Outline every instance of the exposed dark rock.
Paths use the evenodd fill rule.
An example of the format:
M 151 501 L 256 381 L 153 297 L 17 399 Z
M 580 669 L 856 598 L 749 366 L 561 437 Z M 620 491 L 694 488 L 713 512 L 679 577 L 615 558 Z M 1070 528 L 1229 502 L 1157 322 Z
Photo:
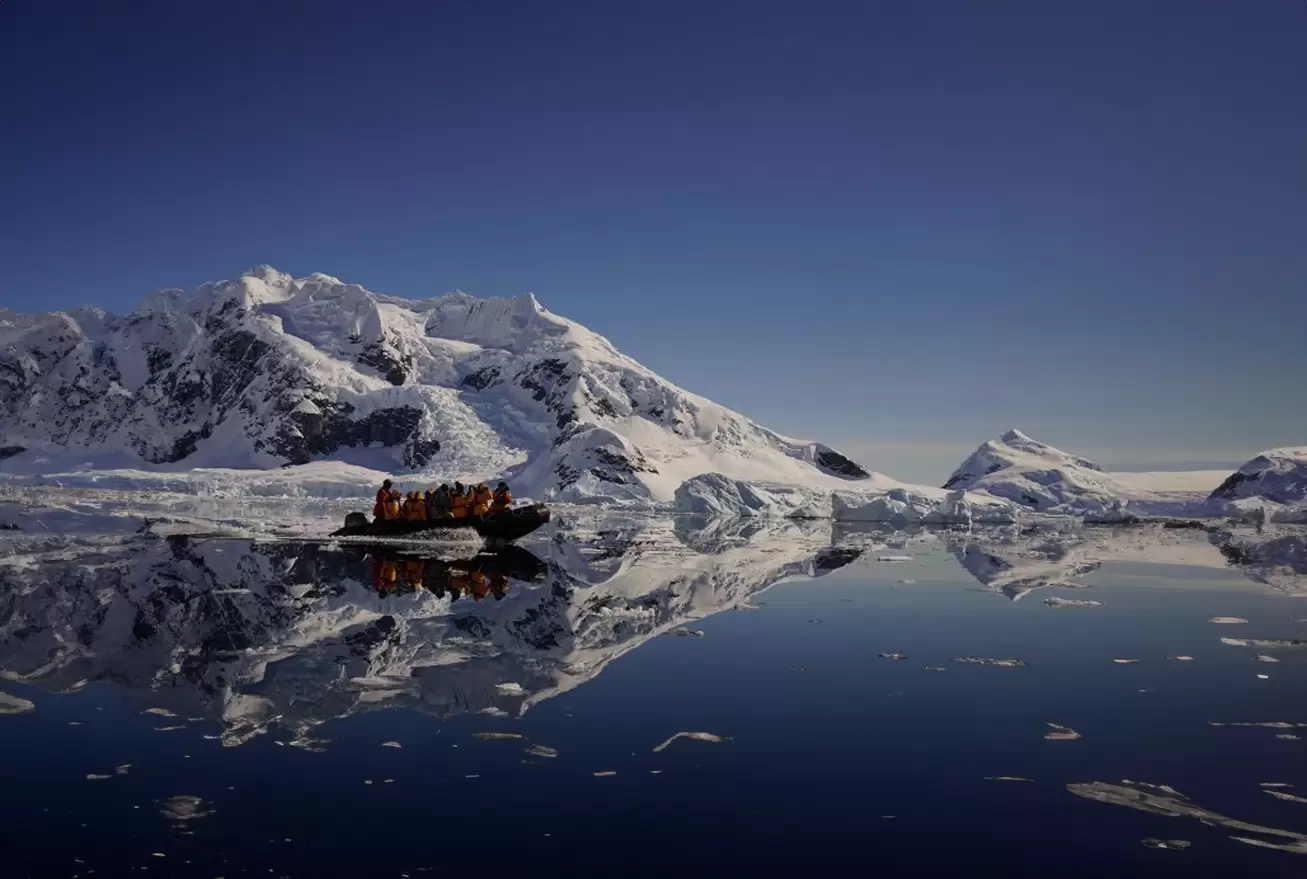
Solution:
M 356 356 L 358 362 L 376 369 L 391 385 L 402 386 L 408 378 L 413 366 L 412 356 L 397 351 L 383 341 L 370 344 Z
M 25 447 L 17 445 L 1 446 L 0 449 L 0 460 L 15 456 L 27 450 Z
M 817 453 L 816 462 L 819 468 L 833 475 L 855 479 L 867 478 L 870 474 L 867 470 L 838 452 L 828 449 Z
M 1246 482 L 1255 482 L 1260 474 L 1248 474 L 1240 472 L 1236 472 L 1227 477 L 1209 496 L 1216 499 L 1235 499 L 1241 495 L 1237 489 Z
M 405 445 L 404 458 L 406 466 L 417 468 L 424 466 L 441 448 L 438 440 L 421 436 L 420 425 L 423 413 L 415 407 L 405 406 L 377 410 L 358 420 L 351 419 L 352 407 L 323 400 L 316 403 L 319 412 L 293 411 L 286 424 L 269 445 L 269 451 L 286 459 L 291 464 L 309 463 L 314 455 L 329 455 L 344 446 L 365 447 L 374 444 L 389 447 Z
M 483 390 L 502 382 L 500 367 L 495 366 L 487 366 L 470 373 L 462 379 L 462 385 L 478 390 Z

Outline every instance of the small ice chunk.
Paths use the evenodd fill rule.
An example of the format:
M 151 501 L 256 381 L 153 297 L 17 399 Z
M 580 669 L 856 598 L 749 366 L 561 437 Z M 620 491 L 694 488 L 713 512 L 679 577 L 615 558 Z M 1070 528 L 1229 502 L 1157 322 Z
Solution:
M 1169 657 L 1169 659 L 1177 661 L 1194 661 L 1194 657 L 1186 655 L 1178 655 L 1176 656 Z
M 103 780 L 108 779 L 114 777 L 110 775 L 104 774 L 87 773 L 86 778 L 88 780 Z
M 1191 842 L 1187 840 L 1176 839 L 1170 840 L 1166 840 L 1155 838 L 1146 838 L 1141 841 L 1144 846 L 1151 848 L 1163 850 L 1183 850 L 1190 847 Z
M 1135 658 L 1115 658 L 1111 661 L 1116 664 L 1132 664 L 1140 662 Z
M 1256 661 L 1264 663 L 1277 663 L 1281 660 L 1271 656 L 1263 654 L 1259 654 L 1256 658 Z
M 158 707 L 152 707 L 140 712 L 143 714 L 153 715 L 163 717 L 176 717 L 176 714 L 167 709 Z
M 519 684 L 515 682 L 504 682 L 496 685 L 496 689 L 502 694 L 507 695 L 526 695 L 525 689 Z
M 1007 782 L 1030 782 L 1033 780 L 1025 777 L 1013 776 L 988 776 L 983 779 L 988 780 Z
M 1043 600 L 1043 604 L 1052 607 L 1075 607 L 1086 608 L 1101 607 L 1103 603 L 1093 600 L 1066 599 L 1058 597 L 1050 597 Z
M 609 777 L 618 775 L 616 771 L 599 771 L 593 773 L 594 777 Z
M 876 558 L 878 562 L 890 562 L 894 563 L 905 562 L 910 562 L 914 560 L 912 556 L 906 555 L 880 555 Z
M 1287 649 L 1307 647 L 1307 640 L 1297 639 L 1242 639 L 1222 637 L 1220 642 L 1228 646 L 1247 647 L 1266 649 Z
M 1281 791 L 1268 789 L 1262 792 L 1281 800 L 1292 802 L 1307 804 L 1307 798 L 1285 793 Z
M 0 692 L 0 716 L 9 715 L 15 715 L 30 712 L 35 710 L 35 704 L 29 700 L 25 699 L 2 692 Z
M 533 756 L 545 758 L 554 758 L 558 757 L 559 753 L 556 749 L 547 746 L 536 744 L 526 750 L 527 753 Z
M 1292 783 L 1273 782 L 1271 783 L 1259 783 L 1259 786 L 1263 788 L 1290 788 L 1294 786 Z
M 880 658 L 892 660 L 907 660 L 909 655 L 901 653 L 887 653 L 883 652 L 878 654 Z
M 983 657 L 955 657 L 952 661 L 965 664 L 977 664 L 986 667 L 1011 668 L 1016 668 L 1025 667 L 1026 663 L 1022 660 L 1018 659 L 1003 659 Z
M 525 737 L 523 735 L 515 733 L 493 732 L 482 732 L 473 734 L 474 738 L 485 740 L 519 740 Z
M 665 749 L 678 739 L 685 738 L 703 742 L 720 743 L 730 741 L 730 737 L 725 737 L 710 733 L 704 732 L 678 732 L 667 739 L 653 749 L 655 753 L 663 751 Z
M 1240 617 L 1218 616 L 1209 619 L 1209 623 L 1222 624 L 1245 624 L 1249 622 L 1248 620 Z
M 1300 740 L 1300 736 L 1293 734 L 1286 733 L 1276 734 L 1276 739 L 1287 740 Z
M 1048 721 L 1047 725 L 1051 728 L 1051 732 L 1047 733 L 1044 737 L 1046 740 L 1057 741 L 1067 741 L 1076 740 L 1081 738 L 1081 734 L 1071 728 L 1054 723 Z
M 508 717 L 509 713 L 506 711 L 497 707 L 492 706 L 480 710 L 478 713 L 484 715 L 496 717 Z
M 127 774 L 133 764 L 122 764 L 115 767 L 115 775 L 123 775 Z
M 681 627 L 674 630 L 672 634 L 678 637 L 704 637 L 705 633 L 703 630 L 693 630 L 683 627 Z
M 175 822 L 184 822 L 207 817 L 213 814 L 214 810 L 208 807 L 204 800 L 198 796 L 188 795 L 176 795 L 165 801 L 160 813 L 164 817 Z
M 477 779 L 480 777 L 479 774 L 470 774 L 465 776 L 466 779 Z
M 1265 680 L 1269 679 L 1269 675 L 1265 674 L 1260 674 L 1260 673 L 1255 676 L 1259 679 Z
M 918 582 L 914 579 L 902 579 L 897 582 L 903 585 L 914 585 Z
M 185 728 L 185 725 L 169 725 L 171 726 L 159 727 L 155 727 L 155 731 L 165 732 L 169 731 L 173 731 Z
M 382 743 L 381 747 L 394 748 L 398 749 L 403 747 L 401 743 L 396 741 L 387 741 Z
M 926 665 L 922 667 L 925 670 L 935 672 L 943 672 L 947 671 L 946 667 L 934 666 Z

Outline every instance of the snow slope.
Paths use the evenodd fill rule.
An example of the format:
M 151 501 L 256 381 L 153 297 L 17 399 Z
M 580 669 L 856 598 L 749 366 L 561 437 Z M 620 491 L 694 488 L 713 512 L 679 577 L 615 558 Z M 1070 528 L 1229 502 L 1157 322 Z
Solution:
M 319 274 L 297 279 L 263 266 L 235 280 L 154 294 L 124 318 L 92 309 L 27 316 L 0 310 L 0 469 L 9 474 L 79 470 L 188 471 L 194 468 L 270 468 L 328 460 L 426 481 L 488 479 L 507 474 L 522 493 L 553 499 L 668 502 L 685 479 L 713 471 L 732 478 L 834 490 L 868 478 L 867 471 L 825 445 L 787 438 L 670 383 L 615 349 L 605 338 L 548 311 L 530 294 L 510 299 L 481 299 L 458 293 L 420 302 L 381 294 Z
M 985 492 L 1042 513 L 1096 516 L 1203 515 L 1206 485 L 1214 484 L 1213 474 L 1193 475 L 1106 473 L 1095 463 L 1037 441 L 1012 428 L 997 439 L 985 442 L 957 468 L 945 484 L 945 488 Z
M 1242 498 L 1260 497 L 1278 504 L 1307 504 L 1307 446 L 1282 448 L 1266 451 L 1246 463 L 1214 489 L 1210 497 L 1215 500 L 1236 500 Z

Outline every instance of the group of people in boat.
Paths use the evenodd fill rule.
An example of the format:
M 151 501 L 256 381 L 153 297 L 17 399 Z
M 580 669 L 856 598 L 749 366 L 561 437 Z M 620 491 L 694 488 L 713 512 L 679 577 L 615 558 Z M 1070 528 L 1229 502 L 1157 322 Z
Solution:
M 458 519 L 506 511 L 512 507 L 512 494 L 506 483 L 501 480 L 493 491 L 484 482 L 468 487 L 457 481 L 453 487 L 443 484 L 433 489 L 403 493 L 393 487 L 391 480 L 385 480 L 377 494 L 373 512 L 376 521 L 431 521 L 447 518 Z
M 373 590 L 382 597 L 426 590 L 438 598 L 448 596 L 455 601 L 464 596 L 479 602 L 489 596 L 501 601 L 508 595 L 509 578 L 501 572 L 484 573 L 479 570 L 468 570 L 436 563 L 429 564 L 422 560 L 407 560 L 402 562 L 391 560 L 374 560 L 373 577 Z

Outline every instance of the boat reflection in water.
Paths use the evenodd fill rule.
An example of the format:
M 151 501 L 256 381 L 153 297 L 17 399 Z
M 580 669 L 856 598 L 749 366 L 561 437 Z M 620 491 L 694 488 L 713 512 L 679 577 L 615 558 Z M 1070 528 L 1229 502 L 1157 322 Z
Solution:
M 365 551 L 363 563 L 371 568 L 371 576 L 363 578 L 379 596 L 400 595 L 426 591 L 438 598 L 449 597 L 453 602 L 465 596 L 478 603 L 488 597 L 502 601 L 508 594 L 510 581 L 515 580 L 527 583 L 539 582 L 545 575 L 545 565 L 529 551 L 510 545 L 459 559 L 428 557 L 387 549 Z

